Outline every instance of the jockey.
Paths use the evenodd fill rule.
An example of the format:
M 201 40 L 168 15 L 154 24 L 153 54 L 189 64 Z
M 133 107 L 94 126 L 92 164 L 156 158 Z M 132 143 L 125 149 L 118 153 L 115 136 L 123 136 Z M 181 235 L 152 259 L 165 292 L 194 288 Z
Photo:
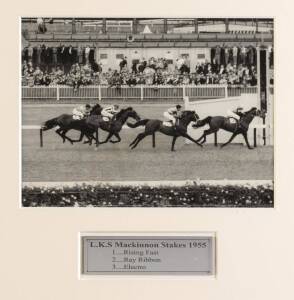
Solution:
M 119 105 L 115 104 L 115 105 L 108 106 L 102 109 L 101 113 L 102 117 L 105 117 L 106 118 L 110 121 L 114 119 L 114 116 L 118 113 L 119 109 Z
M 238 108 L 237 106 L 237 109 L 233 111 L 229 110 L 227 112 L 227 116 L 230 118 L 232 118 L 238 121 L 240 121 L 240 120 L 243 115 L 243 108 L 239 106 Z
M 89 104 L 85 104 L 87 105 L 82 105 L 73 109 L 73 119 L 78 120 L 80 120 L 90 115 L 91 107 L 91 105 Z
M 163 116 L 171 122 L 173 126 L 176 126 L 176 122 L 177 118 L 179 118 L 181 114 L 181 110 L 182 106 L 178 104 L 174 107 L 169 108 L 166 112 L 164 112 Z

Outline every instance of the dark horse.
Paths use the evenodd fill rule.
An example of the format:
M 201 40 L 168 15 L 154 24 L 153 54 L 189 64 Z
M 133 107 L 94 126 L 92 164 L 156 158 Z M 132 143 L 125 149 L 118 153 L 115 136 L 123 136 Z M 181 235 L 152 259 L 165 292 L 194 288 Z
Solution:
M 201 144 L 206 143 L 206 136 L 216 132 L 220 129 L 231 132 L 233 133 L 230 139 L 225 143 L 220 146 L 223 147 L 230 143 L 237 135 L 242 134 L 245 140 L 246 144 L 249 149 L 254 149 L 249 145 L 247 134 L 249 126 L 256 115 L 262 117 L 265 115 L 255 107 L 250 109 L 250 110 L 240 114 L 240 120 L 235 123 L 231 123 L 228 117 L 218 116 L 213 117 L 209 116 L 206 118 L 197 122 L 197 124 L 193 125 L 193 128 L 198 128 L 208 124 L 210 128 L 204 131 L 203 135 L 196 141 L 201 142 Z
M 87 117 L 86 124 L 89 130 L 92 130 L 92 132 L 98 132 L 98 128 L 108 132 L 109 133 L 107 137 L 104 142 L 99 142 L 98 137 L 98 133 L 97 135 L 97 139 L 96 141 L 97 145 L 106 143 L 110 140 L 110 142 L 113 143 L 117 143 L 121 141 L 121 138 L 119 134 L 123 126 L 128 119 L 128 118 L 132 118 L 136 120 L 137 121 L 141 120 L 140 119 L 139 115 L 134 111 L 132 107 L 128 107 L 128 108 L 123 109 L 115 115 L 115 120 L 111 121 L 105 121 L 101 116 L 93 115 L 88 118 Z M 115 141 L 109 139 L 114 135 L 117 139 Z
M 139 133 L 135 139 L 129 146 L 133 149 L 137 146 L 139 142 L 147 136 L 152 134 L 153 140 L 153 147 L 155 147 L 155 133 L 160 132 L 166 135 L 173 137 L 171 151 L 175 151 L 174 146 L 177 138 L 181 136 L 186 138 L 192 141 L 202 147 L 203 146 L 187 134 L 187 126 L 192 122 L 196 122 L 200 117 L 193 111 L 183 111 L 181 116 L 178 120 L 178 123 L 176 127 L 172 126 L 165 126 L 163 121 L 154 119 L 145 119 L 138 122 L 134 124 L 127 123 L 128 127 L 135 128 L 139 126 L 145 126 L 145 132 Z
M 63 140 L 63 144 L 67 139 L 72 145 L 73 143 L 74 142 L 81 141 L 84 135 L 90 140 L 92 140 L 93 132 L 94 131 L 90 130 L 86 124 L 86 120 L 87 118 L 81 120 L 77 120 L 73 119 L 73 116 L 69 114 L 63 114 L 61 115 L 45 122 L 42 126 L 42 130 L 45 131 L 54 128 L 58 126 L 56 132 Z M 73 140 L 65 135 L 67 132 L 73 129 L 81 132 L 80 139 L 78 140 Z M 94 105 L 90 112 L 90 116 L 88 118 L 92 116 L 96 116 L 101 114 L 102 107 L 98 104 Z

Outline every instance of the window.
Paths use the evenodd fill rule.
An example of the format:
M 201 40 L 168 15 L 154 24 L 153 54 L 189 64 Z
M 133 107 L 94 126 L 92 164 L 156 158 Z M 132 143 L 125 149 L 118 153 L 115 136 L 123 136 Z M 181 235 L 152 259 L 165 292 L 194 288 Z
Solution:
M 106 54 L 100 54 L 100 59 L 107 59 L 108 57 L 108 55 Z
M 200 59 L 205 59 L 205 54 L 197 54 L 197 58 Z
M 124 58 L 124 54 L 116 54 L 116 59 L 123 59 Z

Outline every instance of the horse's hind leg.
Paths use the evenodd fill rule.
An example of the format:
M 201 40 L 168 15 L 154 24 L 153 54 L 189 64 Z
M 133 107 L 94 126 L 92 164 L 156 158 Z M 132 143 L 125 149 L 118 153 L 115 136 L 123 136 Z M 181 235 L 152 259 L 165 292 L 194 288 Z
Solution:
M 142 139 L 143 139 L 148 135 L 150 135 L 145 132 L 142 133 L 138 134 L 137 139 L 136 137 L 136 141 L 131 148 L 132 149 L 134 149 Z
M 218 129 L 210 129 L 212 128 L 205 130 L 201 138 L 197 140 L 199 142 L 203 137 L 203 141 L 200 143 L 203 144 L 207 141 L 206 140 L 207 135 L 209 135 L 218 131 Z
M 239 133 L 238 132 L 234 132 L 229 140 L 225 143 L 221 145 L 221 149 L 222 148 L 232 142 L 232 141 Z
M 202 145 L 201 140 L 206 138 L 206 136 L 204 132 L 201 137 L 197 139 L 197 142 L 200 142 Z M 203 143 L 204 143 L 204 142 L 203 141 Z
M 129 148 L 130 147 L 136 143 L 138 139 L 139 133 L 136 138 L 129 144 Z

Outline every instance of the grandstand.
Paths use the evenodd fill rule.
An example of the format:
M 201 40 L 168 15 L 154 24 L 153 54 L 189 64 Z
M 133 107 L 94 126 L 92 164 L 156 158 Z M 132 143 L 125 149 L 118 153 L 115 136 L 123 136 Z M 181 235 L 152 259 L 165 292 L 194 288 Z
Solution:
M 38 29 L 35 18 L 22 18 L 22 25 L 23 47 L 30 45 L 34 48 L 41 44 L 47 47 L 71 46 L 95 49 L 95 59 L 102 62 L 103 70 L 118 68 L 118 61 L 125 56 L 129 67 L 141 58 L 160 57 L 166 58 L 170 64 L 174 64 L 176 59 L 184 55 L 189 56 L 192 71 L 198 62 L 211 61 L 211 49 L 219 45 L 231 48 L 235 46 L 240 47 L 256 47 L 260 46 L 267 47 L 273 45 L 273 19 L 207 19 L 200 18 L 194 19 L 101 19 L 77 18 L 73 19 L 65 18 L 44 19 L 46 31 L 41 33 Z

